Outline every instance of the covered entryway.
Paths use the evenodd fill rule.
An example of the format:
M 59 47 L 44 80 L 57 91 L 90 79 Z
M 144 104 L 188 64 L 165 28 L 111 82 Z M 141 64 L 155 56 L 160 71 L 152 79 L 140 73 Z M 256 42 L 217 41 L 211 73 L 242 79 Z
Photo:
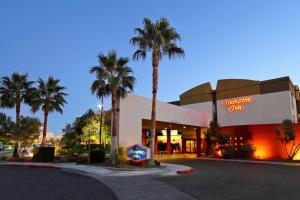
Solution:
M 191 153 L 194 153 L 195 149 L 197 156 L 201 156 L 201 143 L 203 143 L 201 139 L 201 132 L 203 133 L 211 120 L 211 116 L 207 113 L 200 112 L 190 109 L 168 103 L 157 101 L 156 119 L 157 119 L 156 127 L 155 154 L 163 154 L 167 155 L 187 153 L 187 145 L 189 145 L 188 140 L 195 140 L 195 147 Z M 129 94 L 124 98 L 119 100 L 117 112 L 118 112 L 118 125 L 117 130 L 119 138 L 119 143 L 120 147 L 125 147 L 125 148 L 134 144 L 141 144 L 148 145 L 149 141 L 148 140 L 150 127 L 151 111 L 151 99 L 131 94 Z
M 205 145 L 205 139 L 204 135 L 207 128 L 188 125 L 167 122 L 157 121 L 156 125 L 155 148 L 154 151 L 156 155 L 184 154 L 196 154 L 199 158 L 203 152 Z M 149 147 L 150 141 L 150 128 L 151 120 L 142 119 L 142 144 Z

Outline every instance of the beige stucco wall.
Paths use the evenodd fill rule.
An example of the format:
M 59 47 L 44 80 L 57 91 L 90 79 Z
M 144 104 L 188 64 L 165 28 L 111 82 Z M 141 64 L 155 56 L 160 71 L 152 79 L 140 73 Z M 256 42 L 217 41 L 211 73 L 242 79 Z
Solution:
M 222 126 L 249 125 L 252 124 L 270 124 L 281 123 L 283 119 L 288 119 L 293 120 L 293 115 L 295 112 L 291 107 L 291 101 L 292 103 L 291 95 L 291 91 L 283 91 L 279 92 L 257 95 L 245 96 L 246 97 L 250 97 L 254 99 L 254 102 L 249 104 L 245 104 L 245 109 L 242 111 L 232 112 L 228 112 L 227 108 L 222 105 L 223 100 L 217 100 L 218 114 L 218 121 L 221 127 Z M 238 99 L 243 97 L 237 98 L 230 98 L 233 99 Z

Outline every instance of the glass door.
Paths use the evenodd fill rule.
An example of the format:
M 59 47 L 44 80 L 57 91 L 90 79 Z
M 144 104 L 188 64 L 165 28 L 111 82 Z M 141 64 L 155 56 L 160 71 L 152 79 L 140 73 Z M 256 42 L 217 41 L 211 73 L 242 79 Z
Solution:
M 195 140 L 186 140 L 186 152 L 189 153 L 195 153 L 196 151 Z

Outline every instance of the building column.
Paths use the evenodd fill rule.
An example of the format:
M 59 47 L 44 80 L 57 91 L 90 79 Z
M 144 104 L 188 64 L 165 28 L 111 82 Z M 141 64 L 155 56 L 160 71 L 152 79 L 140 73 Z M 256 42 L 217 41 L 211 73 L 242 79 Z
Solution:
M 145 129 L 142 129 L 142 145 L 145 145 L 146 147 L 147 143 L 147 131 L 149 130 Z
M 201 129 L 202 128 L 198 127 L 196 129 L 196 147 L 197 145 L 196 151 L 197 157 L 201 157 Z
M 171 154 L 172 153 L 171 150 L 172 152 L 171 145 L 171 130 L 168 129 L 167 132 L 167 154 Z
M 155 135 L 154 148 L 154 154 L 157 155 L 158 153 L 158 131 L 157 129 Z
M 186 153 L 186 139 L 182 139 L 182 153 Z
M 206 139 L 205 138 L 201 138 L 201 140 L 202 152 L 206 153 L 204 154 L 206 155 L 207 146 L 206 141 Z

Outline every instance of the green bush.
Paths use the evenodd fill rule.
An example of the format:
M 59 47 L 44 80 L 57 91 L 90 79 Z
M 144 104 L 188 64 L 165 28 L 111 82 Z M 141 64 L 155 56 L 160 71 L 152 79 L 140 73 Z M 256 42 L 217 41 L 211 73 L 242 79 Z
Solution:
M 256 150 L 256 148 L 251 144 L 246 144 L 242 146 L 241 145 L 240 152 L 240 157 L 243 158 L 249 158 L 247 159 L 251 158 Z
M 52 162 L 54 161 L 55 149 L 54 147 L 38 147 L 33 150 L 33 158 L 32 160 L 36 162 Z
M 234 158 L 236 155 L 236 151 L 234 147 L 228 146 L 229 147 L 225 147 L 222 151 L 223 158 L 227 159 Z
M 90 164 L 99 163 L 101 163 L 105 161 L 105 150 L 103 149 L 99 149 L 97 150 L 92 150 L 90 153 Z

